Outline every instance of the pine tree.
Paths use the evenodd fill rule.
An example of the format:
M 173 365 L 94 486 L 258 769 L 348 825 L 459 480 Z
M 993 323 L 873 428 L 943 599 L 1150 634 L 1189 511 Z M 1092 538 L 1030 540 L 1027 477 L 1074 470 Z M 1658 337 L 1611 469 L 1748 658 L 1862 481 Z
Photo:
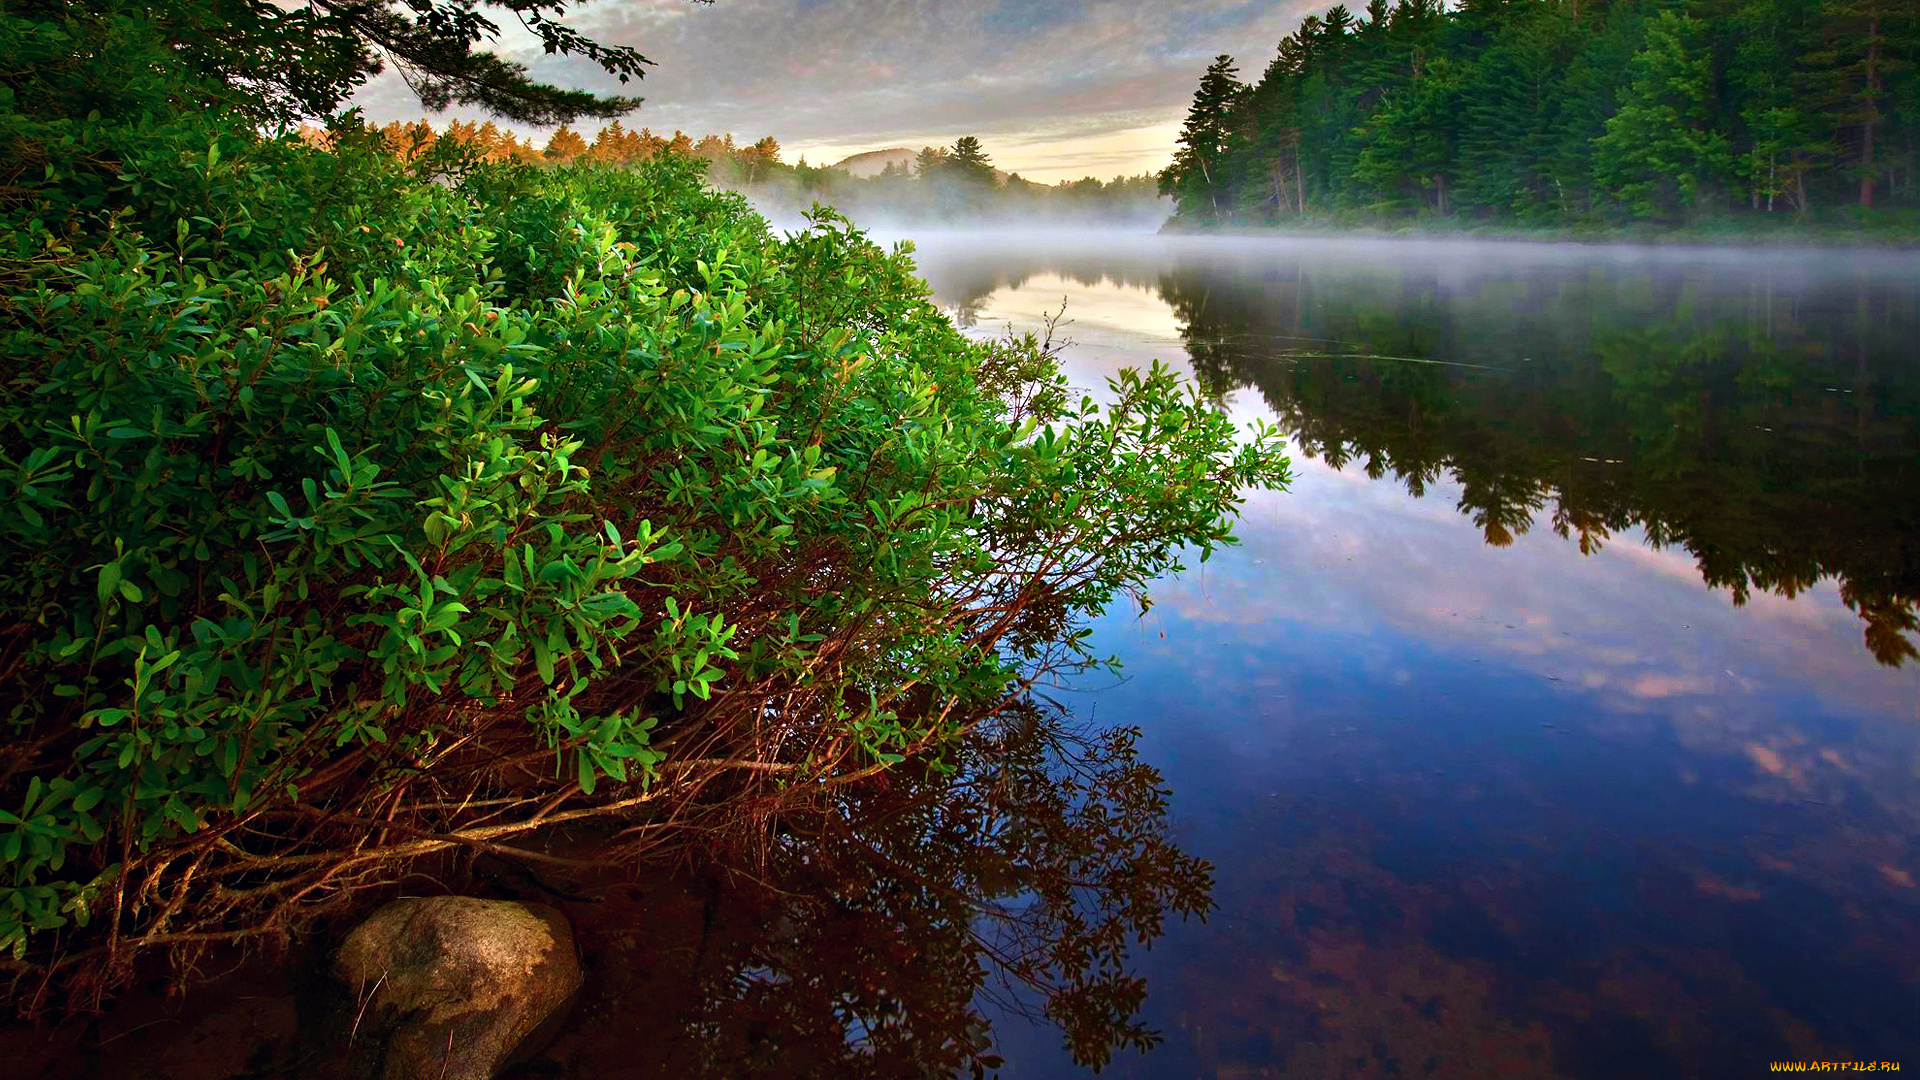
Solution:
M 1595 178 L 1633 212 L 1644 216 L 1696 208 L 1714 184 L 1730 176 L 1733 155 L 1725 134 L 1710 127 L 1714 85 L 1712 59 L 1704 24 L 1696 19 L 1665 10 L 1647 26 L 1646 44 L 1632 62 L 1633 80 L 1595 146 Z
M 1718 15 L 1732 44 L 1725 79 L 1738 120 L 1736 169 L 1747 185 L 1751 209 L 1773 211 L 1783 195 L 1799 210 L 1806 209 L 1805 177 L 1816 161 L 1832 157 L 1833 147 L 1821 136 L 1815 113 L 1807 108 L 1805 97 L 1794 89 L 1794 62 L 1802 54 L 1807 10 L 1804 5 L 1790 0 L 1730 0 L 1730 10 Z
M 1232 117 L 1236 130 L 1231 130 L 1225 170 L 1231 173 L 1237 206 L 1266 208 L 1270 215 L 1305 212 L 1299 149 L 1301 129 L 1297 106 L 1298 82 L 1307 65 L 1307 54 L 1295 34 L 1284 37 L 1259 81 L 1244 94 Z
M 942 147 L 923 147 L 916 156 L 914 172 L 917 177 L 924 180 L 938 177 L 948 156 L 948 151 Z
M 1434 210 L 1443 215 L 1449 213 L 1449 190 L 1456 168 L 1455 143 L 1463 81 L 1444 57 L 1424 66 L 1423 77 L 1388 96 L 1370 122 L 1355 134 L 1362 148 L 1352 172 L 1356 180 L 1374 187 L 1392 200 L 1404 193 L 1423 206 L 1426 193 L 1431 190 Z
M 584 139 L 569 126 L 563 124 L 551 136 L 543 152 L 547 159 L 564 163 L 576 160 L 587 153 L 589 148 Z
M 770 135 L 762 138 L 741 152 L 741 157 L 747 166 L 747 182 L 750 186 L 757 177 L 779 163 L 780 145 L 774 137 Z
M 1390 30 L 1391 12 L 1386 0 L 1369 0 L 1364 21 L 1356 27 L 1352 64 L 1352 78 L 1355 83 L 1356 103 L 1362 110 L 1371 111 L 1388 91 L 1406 81 L 1407 75 Z
M 1183 212 L 1205 206 L 1209 217 L 1217 221 L 1222 213 L 1221 187 L 1214 174 L 1221 162 L 1227 141 L 1231 113 L 1247 90 L 1236 78 L 1235 62 L 1230 55 L 1222 54 L 1206 69 L 1178 140 L 1179 146 L 1173 164 L 1161 173 L 1160 192 L 1176 196 Z
M 1493 42 L 1476 54 L 1476 64 L 1462 86 L 1459 149 L 1462 200 L 1499 213 L 1514 211 L 1530 214 L 1556 208 L 1557 201 L 1539 149 L 1546 144 L 1561 101 L 1561 80 L 1577 30 L 1567 9 L 1556 6 L 1528 5 L 1513 11 Z
M 592 160 L 604 164 L 617 165 L 631 162 L 634 158 L 629 134 L 618 119 L 598 131 L 588 153 Z
M 957 140 L 947 157 L 944 167 L 945 174 L 964 182 L 991 185 L 994 181 L 994 170 L 977 137 L 969 135 Z
M 476 150 L 489 161 L 505 160 L 510 155 L 513 144 L 512 134 L 503 131 L 490 119 L 481 124 L 474 134 L 473 145 Z
M 1581 43 L 1560 82 L 1556 112 L 1545 139 L 1543 170 L 1556 195 L 1559 211 L 1564 215 L 1585 215 L 1595 208 L 1593 166 L 1596 142 L 1603 134 L 1630 76 L 1632 60 L 1643 44 L 1646 15 L 1638 5 L 1616 4 L 1606 8 L 1590 5 L 1588 19 L 1597 20 L 1597 25 L 1582 19 Z
M 1802 209 L 1822 192 L 1871 206 L 1880 201 L 1912 202 L 1920 175 L 1920 9 L 1899 0 L 1490 0 L 1368 0 L 1360 19 L 1341 4 L 1300 21 L 1251 88 L 1237 83 L 1230 56 L 1217 57 L 1200 80 L 1170 165 L 1158 175 L 1160 192 L 1176 198 L 1180 218 L 1200 221 L 1269 218 L 1316 208 L 1461 212 L 1545 222 L 1584 218 L 1603 208 L 1664 217 L 1701 212 L 1735 191 L 1733 209 L 1764 213 L 1783 203 Z
M 475 149 L 478 137 L 478 126 L 470 122 L 456 119 L 449 122 L 440 136 L 441 140 L 464 148 Z
M 1328 82 L 1338 86 L 1344 79 L 1346 61 L 1356 23 L 1354 16 L 1344 4 L 1338 4 L 1328 10 L 1322 19 L 1319 37 L 1314 47 L 1315 57 Z
M 1824 45 L 1803 55 L 1802 60 L 1814 67 L 1802 81 L 1815 107 L 1821 110 L 1835 131 L 1836 140 L 1847 148 L 1858 183 L 1858 201 L 1862 207 L 1871 207 L 1878 176 L 1876 142 L 1886 117 L 1888 80 L 1909 68 L 1910 62 L 1889 46 L 1891 37 L 1914 19 L 1910 5 L 1897 6 L 1890 0 L 1825 0 L 1818 8 Z

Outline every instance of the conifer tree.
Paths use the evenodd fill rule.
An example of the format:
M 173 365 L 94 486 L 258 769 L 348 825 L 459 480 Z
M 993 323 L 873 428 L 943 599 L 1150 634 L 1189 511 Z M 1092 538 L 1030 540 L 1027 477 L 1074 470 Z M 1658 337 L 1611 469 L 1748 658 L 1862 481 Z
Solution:
M 624 164 L 633 160 L 633 150 L 628 132 L 617 118 L 599 130 L 589 149 L 589 156 L 595 161 L 607 164 Z
M 1630 75 L 1631 62 L 1644 40 L 1645 15 L 1634 6 L 1618 4 L 1594 13 L 1592 5 L 1579 30 L 1579 45 L 1558 85 L 1556 113 L 1543 142 L 1544 171 L 1563 215 L 1580 216 L 1593 212 L 1596 206 L 1593 175 L 1595 143 L 1603 134 Z
M 1237 79 L 1234 58 L 1221 53 L 1205 71 L 1178 140 L 1179 147 L 1173 163 L 1161 175 L 1160 192 L 1175 196 L 1184 212 L 1205 207 L 1206 216 L 1217 221 L 1222 214 L 1222 177 L 1214 176 L 1226 151 L 1231 114 L 1247 90 Z
M 1363 147 L 1357 158 L 1353 176 L 1362 183 L 1371 185 L 1390 201 L 1408 197 L 1423 206 L 1430 192 L 1434 211 L 1444 216 L 1450 211 L 1449 190 L 1456 168 L 1455 141 L 1462 82 L 1450 63 L 1443 58 L 1425 66 L 1422 77 L 1392 94 L 1357 135 Z
M 473 145 L 487 160 L 494 161 L 503 160 L 510 155 L 514 144 L 514 139 L 511 133 L 502 131 L 491 119 L 482 123 L 474 133 Z
M 585 140 L 571 127 L 563 124 L 551 136 L 543 152 L 547 159 L 563 163 L 574 161 L 587 153 L 589 148 Z
M 1897 5 L 1887 0 L 1824 0 L 1818 8 L 1822 45 L 1801 57 L 1814 68 L 1801 81 L 1810 99 L 1831 124 L 1836 142 L 1844 147 L 1858 185 L 1858 204 L 1871 207 L 1879 174 L 1877 144 L 1886 115 L 1888 79 L 1904 73 L 1912 64 L 1890 46 L 1892 36 L 1915 18 L 1910 5 Z
M 746 166 L 746 181 L 750 186 L 761 175 L 779 163 L 779 157 L 781 150 L 778 140 L 769 134 L 742 151 L 740 156 Z
M 991 185 L 994 181 L 994 170 L 977 137 L 969 135 L 957 140 L 946 159 L 944 169 L 946 174 L 964 182 Z
M 1647 26 L 1646 44 L 1633 61 L 1633 80 L 1596 144 L 1595 178 L 1638 215 L 1693 209 L 1713 185 L 1725 179 L 1731 170 L 1731 148 L 1725 134 L 1712 128 L 1713 67 L 1705 26 L 1699 20 L 1665 10 Z
M 916 156 L 914 171 L 916 176 L 921 179 L 931 179 L 939 174 L 948 156 L 948 150 L 943 147 L 923 147 Z
M 1804 53 L 1806 6 L 1789 0 L 1736 0 L 1723 17 L 1733 44 L 1725 77 L 1739 115 L 1737 171 L 1746 184 L 1751 208 L 1771 212 L 1783 195 L 1799 211 L 1806 206 L 1805 177 L 1816 161 L 1832 156 L 1832 145 L 1820 134 L 1818 119 L 1794 84 L 1796 59 Z
M 1459 147 L 1461 200 L 1493 211 L 1529 214 L 1556 207 L 1541 149 L 1546 144 L 1561 101 L 1561 76 L 1577 31 L 1566 8 L 1534 4 L 1510 14 L 1500 34 L 1477 54 L 1477 63 L 1462 85 Z
M 1316 58 L 1329 83 L 1337 85 L 1344 81 L 1347 54 L 1352 43 L 1351 35 L 1356 25 L 1355 17 L 1344 4 L 1337 4 L 1328 10 L 1321 20 L 1321 32 L 1315 48 Z

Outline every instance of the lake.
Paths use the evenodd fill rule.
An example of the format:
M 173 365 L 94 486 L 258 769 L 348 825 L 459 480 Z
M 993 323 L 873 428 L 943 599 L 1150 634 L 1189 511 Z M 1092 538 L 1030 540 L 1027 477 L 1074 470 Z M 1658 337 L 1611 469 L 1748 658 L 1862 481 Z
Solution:
M 1095 392 L 1116 369 L 1160 358 L 1195 377 L 1237 421 L 1269 420 L 1286 434 L 1296 476 L 1291 491 L 1250 496 L 1235 548 L 1156 588 L 1151 612 L 1115 611 L 1095 625 L 1096 648 L 1125 661 L 1122 678 L 1084 675 L 1048 692 L 1077 718 L 1141 729 L 1140 757 L 1164 775 L 1175 840 L 1214 866 L 1214 910 L 1205 923 L 1169 917 L 1163 937 L 1127 961 L 1147 982 L 1143 1017 L 1166 1037 L 1150 1054 L 1119 1051 L 1107 1075 L 1189 1077 L 1748 1077 L 1791 1060 L 1920 1062 L 1920 321 L 1920 258 L 1900 253 L 1618 248 L 1533 244 L 916 233 L 916 260 L 939 300 L 979 334 L 1034 329 L 1065 300 L 1068 379 Z M 1020 1020 L 1016 992 L 993 1025 L 1009 1077 L 1076 1075 L 1058 1030 Z

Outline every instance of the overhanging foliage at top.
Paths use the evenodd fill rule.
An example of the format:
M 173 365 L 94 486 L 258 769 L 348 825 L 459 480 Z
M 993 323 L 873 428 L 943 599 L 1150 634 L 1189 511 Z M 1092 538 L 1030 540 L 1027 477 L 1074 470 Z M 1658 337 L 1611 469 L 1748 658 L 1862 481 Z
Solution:
M 546 54 L 584 58 L 625 83 L 643 76 L 650 62 L 633 47 L 601 43 L 563 24 L 569 0 L 307 0 L 293 5 L 260 0 L 177 0 L 164 4 L 28 0 L 11 6 L 6 42 L 17 109 L 41 116 L 126 115 L 132 106 L 157 104 L 178 109 L 210 106 L 269 125 L 332 116 L 356 88 L 391 65 L 429 110 L 468 104 L 510 121 L 543 125 L 623 115 L 638 107 L 642 99 L 566 89 L 534 81 L 525 65 L 491 51 L 507 16 L 538 38 Z

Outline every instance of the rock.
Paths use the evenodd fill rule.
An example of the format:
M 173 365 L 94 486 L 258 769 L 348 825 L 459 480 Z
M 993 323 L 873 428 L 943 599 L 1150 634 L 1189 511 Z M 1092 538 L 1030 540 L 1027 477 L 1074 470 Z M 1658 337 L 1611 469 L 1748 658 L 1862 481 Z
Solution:
M 514 1049 L 581 986 L 582 976 L 570 929 L 561 913 L 546 906 L 454 896 L 397 900 L 380 908 L 349 935 L 335 957 L 335 970 L 355 996 L 354 1040 L 379 1040 L 378 1075 L 384 1080 L 489 1080 L 507 1061 Z

